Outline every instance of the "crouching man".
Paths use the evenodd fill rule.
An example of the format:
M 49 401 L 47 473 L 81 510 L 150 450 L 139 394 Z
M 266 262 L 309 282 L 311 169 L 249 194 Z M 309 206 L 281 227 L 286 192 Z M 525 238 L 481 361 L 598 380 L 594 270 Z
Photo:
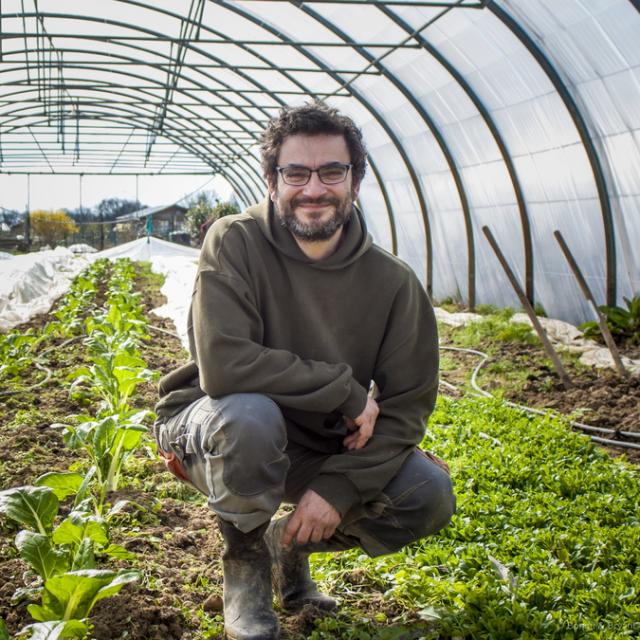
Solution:
M 417 449 L 436 398 L 438 379 L 438 349 L 435 319 L 430 302 L 418 279 L 407 265 L 371 242 L 362 213 L 354 205 L 365 170 L 366 156 L 361 133 L 351 119 L 320 102 L 284 110 L 270 122 L 262 137 L 262 166 L 268 186 L 268 199 L 239 215 L 224 217 L 212 225 L 204 241 L 190 309 L 189 335 L 192 360 L 161 380 L 156 432 L 159 448 L 171 470 L 207 495 L 209 507 L 216 513 L 225 546 L 223 555 L 225 632 L 232 640 L 278 639 L 279 625 L 272 604 L 272 585 L 284 611 L 293 611 L 308 603 L 329 611 L 337 602 L 318 591 L 310 576 L 308 558 L 310 553 L 359 547 L 372 556 L 391 553 L 446 526 L 454 512 L 455 501 L 449 476 L 439 461 Z M 282 502 L 297 505 L 291 515 L 270 521 Z

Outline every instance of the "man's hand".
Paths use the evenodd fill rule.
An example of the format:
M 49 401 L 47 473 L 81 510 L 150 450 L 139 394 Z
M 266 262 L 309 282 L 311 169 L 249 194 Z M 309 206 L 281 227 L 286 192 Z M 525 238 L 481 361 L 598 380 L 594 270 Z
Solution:
M 303 495 L 294 512 L 287 523 L 282 540 L 283 547 L 288 547 L 295 538 L 296 543 L 301 545 L 310 542 L 319 542 L 332 536 L 341 520 L 340 514 L 333 506 L 312 490 L 308 489 Z
M 373 433 L 374 426 L 379 413 L 379 408 L 377 402 L 368 395 L 366 405 L 362 413 L 354 419 L 349 418 L 345 416 L 344 421 L 347 427 L 352 433 L 346 437 L 343 441 L 344 446 L 349 450 L 354 450 L 362 448 L 371 437 Z

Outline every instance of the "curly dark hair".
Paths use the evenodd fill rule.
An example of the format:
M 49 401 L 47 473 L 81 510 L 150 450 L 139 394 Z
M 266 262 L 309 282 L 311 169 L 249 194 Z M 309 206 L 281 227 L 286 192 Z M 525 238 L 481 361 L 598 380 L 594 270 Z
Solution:
M 367 162 L 367 152 L 362 137 L 362 133 L 351 118 L 342 114 L 337 110 L 320 101 L 313 101 L 301 106 L 295 107 L 284 107 L 277 116 L 271 119 L 261 137 L 261 164 L 264 176 L 269 181 L 275 183 L 277 176 L 276 168 L 280 149 L 286 137 L 298 134 L 310 135 L 329 134 L 343 135 L 349 151 L 352 168 L 353 184 L 360 184 L 364 176 Z

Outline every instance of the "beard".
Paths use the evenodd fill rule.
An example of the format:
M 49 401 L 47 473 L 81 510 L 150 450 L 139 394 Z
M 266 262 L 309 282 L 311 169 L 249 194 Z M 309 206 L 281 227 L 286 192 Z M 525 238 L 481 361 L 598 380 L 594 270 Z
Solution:
M 315 199 L 300 197 L 283 202 L 278 198 L 276 210 L 281 225 L 289 230 L 295 237 L 308 242 L 318 242 L 327 240 L 333 236 L 337 230 L 344 226 L 350 219 L 353 205 L 353 197 L 350 191 L 344 199 L 332 196 L 327 196 Z M 333 214 L 328 220 L 321 220 L 321 214 L 315 219 L 305 222 L 298 217 L 295 212 L 296 208 L 306 204 L 333 206 Z

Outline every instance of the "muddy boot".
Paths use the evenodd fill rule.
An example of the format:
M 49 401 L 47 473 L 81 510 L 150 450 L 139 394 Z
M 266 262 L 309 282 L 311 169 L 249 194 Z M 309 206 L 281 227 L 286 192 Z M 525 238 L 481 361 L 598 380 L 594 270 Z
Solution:
M 272 594 L 269 550 L 264 539 L 267 523 L 245 534 L 230 523 L 218 518 L 219 528 L 224 539 L 223 566 L 224 581 L 223 588 L 225 637 L 231 640 L 274 640 L 280 637 L 280 630 L 278 621 L 272 605 Z
M 293 541 L 288 548 L 283 547 L 281 541 L 289 517 L 283 517 L 271 523 L 265 535 L 265 540 L 271 553 L 273 585 L 280 604 L 283 610 L 289 612 L 296 611 L 309 604 L 325 611 L 330 611 L 337 608 L 336 600 L 318 591 L 317 586 L 311 577 L 308 558 L 311 553 L 337 551 L 345 550 L 356 546 L 356 542 L 348 537 L 337 532 L 330 539 L 317 543 L 310 542 L 304 545 L 298 545 Z

